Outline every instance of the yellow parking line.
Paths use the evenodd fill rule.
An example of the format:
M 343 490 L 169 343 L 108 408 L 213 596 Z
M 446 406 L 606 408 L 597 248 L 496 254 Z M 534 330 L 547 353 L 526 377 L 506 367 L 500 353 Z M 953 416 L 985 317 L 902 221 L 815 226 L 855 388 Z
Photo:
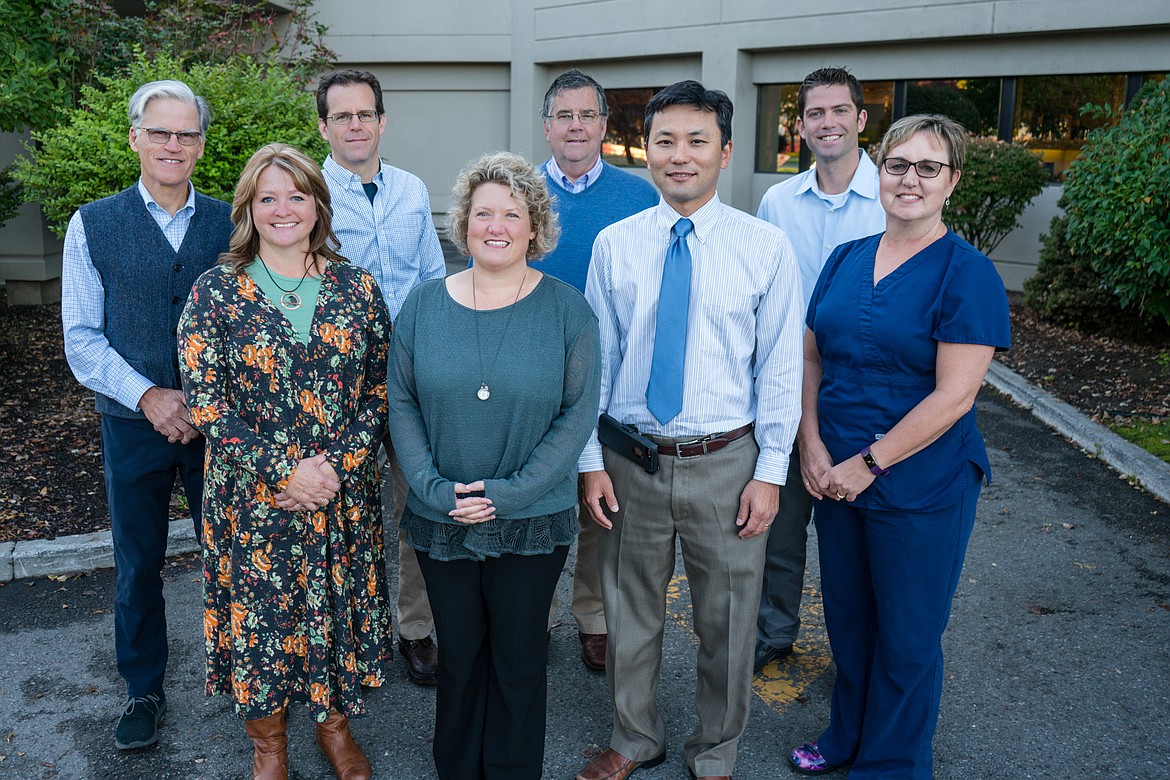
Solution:
M 800 639 L 795 643 L 793 654 L 782 660 L 770 662 L 753 681 L 753 689 L 756 695 L 773 709 L 780 709 L 800 699 L 806 690 L 831 664 L 831 653 L 824 625 L 821 597 L 818 590 L 806 585 L 802 599 Z M 692 632 L 689 586 L 685 576 L 681 575 L 672 579 L 668 587 L 666 612 L 668 619 L 688 631 Z

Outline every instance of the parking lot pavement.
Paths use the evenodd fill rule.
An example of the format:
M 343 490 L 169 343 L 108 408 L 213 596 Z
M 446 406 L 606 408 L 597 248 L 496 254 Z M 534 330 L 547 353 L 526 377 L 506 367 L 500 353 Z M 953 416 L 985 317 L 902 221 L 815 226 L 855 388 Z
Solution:
M 992 778 L 1170 778 L 1170 546 L 1167 533 L 1170 507 L 1136 489 L 993 392 L 983 392 L 980 413 L 996 480 L 985 490 L 945 643 L 947 674 L 935 747 L 937 780 Z M 194 555 L 173 559 L 165 570 L 171 653 L 167 685 L 169 708 L 158 747 L 128 753 L 114 750 L 112 732 L 124 694 L 113 663 L 111 570 L 63 579 L 23 579 L 0 587 L 0 776 L 31 780 L 43 778 L 240 778 L 250 772 L 250 745 L 225 700 L 203 698 L 198 570 Z M 794 657 L 757 679 L 752 718 L 741 744 L 737 780 L 793 778 L 782 759 L 790 745 L 815 737 L 826 723 L 833 672 L 820 618 L 814 533 L 806 591 L 805 627 Z M 560 585 L 563 624 L 552 632 L 546 777 L 568 779 L 608 740 L 611 714 L 604 676 L 584 670 L 570 613 L 568 572 Z M 369 753 L 379 779 L 433 778 L 430 749 L 434 691 L 413 686 L 396 663 L 388 686 L 370 693 L 371 717 L 352 722 L 356 737 Z M 671 602 L 659 701 L 670 734 L 667 763 L 638 773 L 640 780 L 687 777 L 680 750 L 693 724 L 694 655 L 686 588 L 680 565 Z M 293 711 L 290 721 L 292 778 L 331 777 L 303 712 Z

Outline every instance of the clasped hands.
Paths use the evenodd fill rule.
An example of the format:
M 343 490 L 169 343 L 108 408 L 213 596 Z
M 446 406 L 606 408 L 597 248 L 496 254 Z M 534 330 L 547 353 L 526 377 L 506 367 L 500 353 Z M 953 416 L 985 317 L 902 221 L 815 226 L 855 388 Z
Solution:
M 327 461 L 323 453 L 314 456 L 300 460 L 289 479 L 284 491 L 277 494 L 274 499 L 277 506 L 288 511 L 318 511 L 336 497 L 341 485 L 337 472 Z
M 476 524 L 486 522 L 495 518 L 494 506 L 489 498 L 485 496 L 464 497 L 467 493 L 485 490 L 484 480 L 478 480 L 468 484 L 456 483 L 454 489 L 456 509 L 449 512 L 449 516 L 463 524 Z
M 801 476 L 806 490 L 813 498 L 852 502 L 873 483 L 875 477 L 866 465 L 860 454 L 849 458 L 841 463 L 834 465 L 828 452 L 822 443 L 811 444 L 801 443 Z
M 193 426 L 185 400 L 184 393 L 180 390 L 151 386 L 139 399 L 139 407 L 156 431 L 167 438 L 168 442 L 188 444 L 200 435 L 199 431 Z

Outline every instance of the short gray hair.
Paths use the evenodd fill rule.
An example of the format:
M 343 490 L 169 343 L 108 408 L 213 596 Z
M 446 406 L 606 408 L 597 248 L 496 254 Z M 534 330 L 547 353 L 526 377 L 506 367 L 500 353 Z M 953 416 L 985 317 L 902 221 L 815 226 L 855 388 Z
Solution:
M 200 131 L 205 135 L 212 119 L 211 111 L 205 99 L 195 94 L 187 84 L 177 80 L 160 80 L 147 83 L 139 87 L 129 101 L 128 114 L 131 127 L 140 127 L 144 113 L 149 102 L 156 99 L 173 99 L 196 107 L 199 117 Z
M 552 82 L 545 95 L 542 110 L 542 116 L 546 119 L 551 118 L 552 103 L 562 92 L 580 89 L 589 88 L 594 89 L 598 102 L 600 116 L 608 116 L 609 112 L 605 92 L 601 85 L 594 78 L 575 68 L 561 74 Z
M 893 123 L 882 138 L 877 152 L 877 165 L 882 165 L 890 150 L 904 143 L 917 133 L 924 132 L 943 144 L 948 151 L 949 160 L 947 160 L 953 171 L 961 171 L 965 162 L 967 143 L 967 133 L 963 126 L 946 116 L 936 114 L 907 116 Z
M 527 208 L 532 230 L 536 236 L 529 244 L 527 259 L 534 260 L 544 257 L 555 249 L 560 235 L 560 226 L 552 205 L 544 174 L 522 157 L 510 152 L 496 152 L 482 157 L 468 165 L 457 177 L 446 222 L 447 235 L 461 253 L 468 256 L 467 229 L 472 197 L 478 187 L 487 183 L 497 183 L 508 187 L 513 197 Z

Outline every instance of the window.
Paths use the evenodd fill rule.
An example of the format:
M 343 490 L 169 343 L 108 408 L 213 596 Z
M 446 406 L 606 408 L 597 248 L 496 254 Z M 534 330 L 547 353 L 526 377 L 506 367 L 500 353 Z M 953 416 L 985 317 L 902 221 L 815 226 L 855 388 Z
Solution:
M 661 87 L 649 88 L 605 89 L 609 112 L 606 135 L 602 147 L 602 156 L 605 161 L 616 166 L 627 167 L 646 167 L 646 157 L 643 136 L 645 109 L 650 99 Z
M 1098 105 L 1107 103 L 1117 108 L 1124 103 L 1127 77 L 1123 74 L 1048 76 L 1024 77 L 1018 79 L 1015 96 L 1016 111 L 1012 140 L 1022 143 L 1041 154 L 1054 182 L 1062 181 L 1069 165 L 1078 155 L 1087 134 L 1092 130 L 1113 123 L 1113 119 L 1080 114 L 1081 107 L 1090 103 Z
M 795 173 L 807 167 L 813 162 L 806 149 L 802 165 L 802 143 L 796 127 L 798 84 L 775 84 L 760 86 L 758 113 L 756 171 L 772 173 Z M 868 150 L 875 149 L 885 131 L 893 121 L 894 81 L 878 82 L 862 82 L 864 94 L 864 106 L 868 116 L 866 129 L 861 133 L 859 140 L 861 147 Z
M 906 89 L 906 114 L 942 114 L 960 123 L 971 133 L 981 136 L 996 136 L 998 129 L 1000 78 L 978 78 L 976 79 L 924 80 L 908 82 Z

